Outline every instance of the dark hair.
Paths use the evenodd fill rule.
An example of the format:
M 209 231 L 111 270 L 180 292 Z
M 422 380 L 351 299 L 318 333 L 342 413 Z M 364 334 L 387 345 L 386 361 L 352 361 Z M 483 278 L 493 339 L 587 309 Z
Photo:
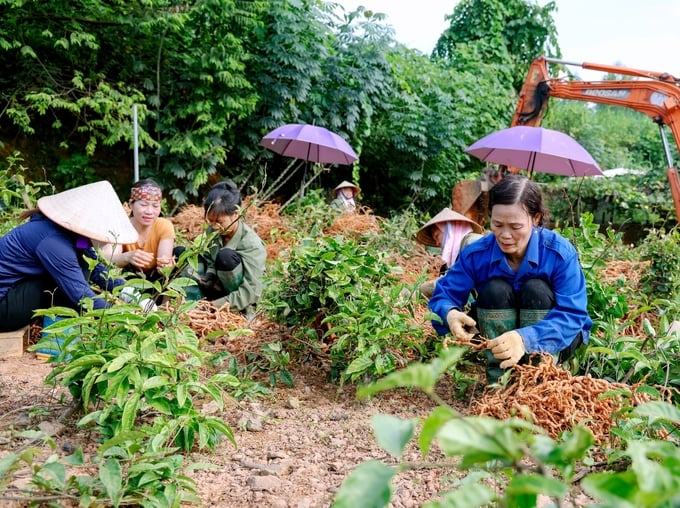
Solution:
M 224 215 L 230 215 L 237 211 L 241 204 L 241 195 L 239 190 L 233 182 L 229 181 L 224 181 L 214 185 L 209 192 L 205 200 L 204 205 L 205 215 L 214 214 L 219 216 Z
M 150 178 L 145 178 L 140 180 L 139 180 L 132 185 L 132 188 L 137 188 L 145 186 L 150 186 L 155 187 L 160 189 L 161 188 L 159 184 L 154 180 Z
M 539 218 L 538 225 L 543 226 L 548 215 L 548 212 L 544 206 L 541 191 L 537 184 L 526 177 L 522 175 L 509 174 L 503 177 L 496 185 L 491 188 L 489 195 L 489 210 L 492 211 L 494 205 L 509 205 L 518 204 L 522 205 L 532 218 L 538 214 Z

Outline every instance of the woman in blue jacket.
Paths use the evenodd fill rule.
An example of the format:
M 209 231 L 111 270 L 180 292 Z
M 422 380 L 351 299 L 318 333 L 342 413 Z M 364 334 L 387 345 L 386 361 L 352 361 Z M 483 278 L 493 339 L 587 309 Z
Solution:
M 137 232 L 131 224 L 119 199 L 110 183 L 104 180 L 38 199 L 38 208 L 24 212 L 22 218 L 30 219 L 13 229 L 0 239 L 0 332 L 18 329 L 30 323 L 35 310 L 56 305 L 78 308 L 83 298 L 93 298 L 94 309 L 105 308 L 110 304 L 102 298 L 97 298 L 89 282 L 107 290 L 124 283 L 122 279 L 113 280 L 109 278 L 105 267 L 98 263 L 91 272 L 84 258 L 97 258 L 91 241 L 110 243 L 134 243 L 137 239 Z
M 486 350 L 488 383 L 496 382 L 505 370 L 523 360 L 527 354 L 542 352 L 554 354 L 559 362 L 566 361 L 581 343 L 587 343 L 592 322 L 588 314 L 585 278 L 575 249 L 568 241 L 557 233 L 543 227 L 547 215 L 539 187 L 525 176 L 508 175 L 491 189 L 489 199 L 491 235 L 486 235 L 462 250 L 456 262 L 436 286 L 428 307 L 443 320 L 432 324 L 439 334 L 451 333 L 463 342 L 472 339 L 476 331 L 472 328 L 477 326 L 482 336 L 490 340 Z M 475 298 L 469 313 L 465 312 L 471 293 Z

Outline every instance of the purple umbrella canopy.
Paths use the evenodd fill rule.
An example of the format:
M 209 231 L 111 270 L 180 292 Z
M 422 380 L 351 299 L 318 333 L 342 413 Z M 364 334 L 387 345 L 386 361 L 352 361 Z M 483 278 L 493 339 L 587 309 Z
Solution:
M 260 145 L 278 154 L 311 162 L 350 165 L 359 158 L 352 148 L 342 137 L 323 127 L 306 124 L 286 124 L 266 134 L 260 141 Z
M 576 140 L 564 133 L 542 127 L 524 126 L 515 126 L 494 132 L 482 138 L 468 147 L 465 152 L 474 156 L 483 161 L 495 163 L 513 168 L 525 169 L 530 172 L 539 172 L 570 176 L 594 176 L 603 174 L 598 165 L 593 158 Z

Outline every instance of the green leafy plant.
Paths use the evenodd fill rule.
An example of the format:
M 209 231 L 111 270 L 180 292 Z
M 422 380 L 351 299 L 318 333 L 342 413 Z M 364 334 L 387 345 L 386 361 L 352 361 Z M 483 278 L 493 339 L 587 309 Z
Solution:
M 204 381 L 199 369 L 204 366 L 207 354 L 199 350 L 196 333 L 177 319 L 192 303 L 178 309 L 178 313 L 174 314 L 161 310 L 148 314 L 140 313 L 137 305 L 116 305 L 105 312 L 92 310 L 80 316 L 72 309 L 55 307 L 44 311 L 38 311 L 38 315 L 64 316 L 49 332 L 65 334 L 64 344 L 54 369 L 47 377 L 47 382 L 64 385 L 78 399 L 86 413 L 79 425 L 94 423 L 106 439 L 114 439 L 118 435 L 140 427 L 155 436 L 165 435 L 166 443 L 190 451 L 196 443 L 201 447 L 214 447 L 223 435 L 233 441 L 233 432 L 221 419 L 205 416 L 195 407 L 194 400 L 207 396 L 221 407 L 224 388 L 238 385 L 238 379 L 230 375 L 219 373 Z M 169 433 L 163 435 L 163 429 L 171 429 Z
M 364 375 L 379 376 L 394 369 L 420 353 L 422 334 L 422 327 L 414 322 L 407 309 L 402 312 L 393 311 L 404 287 L 397 284 L 384 254 L 375 252 L 351 239 L 340 237 L 305 238 L 299 247 L 292 249 L 285 259 L 275 264 L 268 275 L 263 305 L 273 320 L 296 329 L 301 337 L 300 343 L 311 345 L 312 352 L 330 358 L 330 379 L 343 381 L 361 379 Z
M 663 230 L 651 229 L 645 241 L 640 248 L 640 257 L 642 261 L 648 261 L 649 265 L 646 269 L 640 281 L 643 291 L 652 298 L 677 299 L 680 292 L 680 232 L 675 228 L 667 233 Z
M 428 462 L 428 467 L 455 468 L 463 477 L 445 483 L 436 500 L 423 504 L 429 508 L 449 506 L 479 507 L 488 505 L 536 507 L 539 495 L 546 496 L 559 506 L 570 494 L 576 493 L 574 482 L 582 464 L 590 462 L 594 446 L 593 436 L 586 428 L 576 425 L 557 439 L 551 438 L 539 427 L 519 418 L 510 418 L 503 421 L 485 417 L 461 415 L 443 401 L 435 391 L 437 380 L 460 361 L 464 353 L 464 348 L 451 348 L 427 364 L 413 363 L 404 369 L 390 374 L 371 385 L 358 388 L 357 397 L 365 397 L 396 388 L 418 388 L 428 395 L 437 405 L 422 422 L 415 419 L 403 419 L 388 415 L 373 415 L 372 424 L 377 443 L 397 461 L 395 465 L 373 460 L 362 463 L 347 476 L 337 493 L 332 506 L 336 508 L 347 508 L 359 505 L 374 508 L 389 506 L 394 487 L 393 480 L 399 474 L 419 467 L 419 463 L 404 460 L 405 447 L 415 438 L 418 425 L 422 423 L 415 443 L 424 461 L 435 445 L 446 457 L 444 461 Z M 581 483 L 588 494 L 604 502 L 603 506 L 673 507 L 680 496 L 680 483 L 675 476 L 678 472 L 677 442 L 653 439 L 656 431 L 672 429 L 680 420 L 680 413 L 673 405 L 653 400 L 630 411 L 633 423 L 622 438 L 626 445 L 616 457 L 628 459 L 625 471 L 586 473 Z
M 0 225 L 0 237 L 17 225 L 19 213 L 27 209 L 35 208 L 37 200 L 48 185 L 46 182 L 31 182 L 27 175 L 28 168 L 24 164 L 24 158 L 20 151 L 15 151 L 8 155 L 0 166 L 0 214 L 4 219 Z
M 615 258 L 620 251 L 621 235 L 608 231 L 606 235 L 599 231 L 599 226 L 593 222 L 594 216 L 590 213 L 584 213 L 580 218 L 578 227 L 565 227 L 559 230 L 565 238 L 569 239 L 579 253 L 579 259 L 585 275 L 588 300 L 588 311 L 595 322 L 606 321 L 610 318 L 620 319 L 627 313 L 628 308 L 626 295 L 622 293 L 622 281 L 617 281 L 614 285 L 606 283 L 600 276 L 601 270 L 605 267 L 608 260 Z
M 59 161 L 54 172 L 54 179 L 58 182 L 66 189 L 73 188 L 96 181 L 96 173 L 93 168 L 92 164 L 86 155 L 81 153 L 74 153 L 69 157 Z
M 77 500 L 81 506 L 96 506 L 104 504 L 117 507 L 128 505 L 141 506 L 146 508 L 165 507 L 178 508 L 188 503 L 200 504 L 193 481 L 187 474 L 186 469 L 201 467 L 197 464 L 188 466 L 183 455 L 172 449 L 143 450 L 137 445 L 125 447 L 124 441 L 132 442 L 130 433 L 119 441 L 119 445 L 108 449 L 101 447 L 96 455 L 85 454 L 80 446 L 71 455 L 61 456 L 57 453 L 57 445 L 52 437 L 37 431 L 26 431 L 20 435 L 32 443 L 40 442 L 51 450 L 52 454 L 43 461 L 40 460 L 42 449 L 36 446 L 29 446 L 17 453 L 6 454 L 0 462 L 0 489 L 5 500 L 36 506 L 40 503 L 48 502 L 57 507 L 60 500 L 70 501 Z M 6 489 L 16 473 L 28 467 L 32 474 L 25 489 Z

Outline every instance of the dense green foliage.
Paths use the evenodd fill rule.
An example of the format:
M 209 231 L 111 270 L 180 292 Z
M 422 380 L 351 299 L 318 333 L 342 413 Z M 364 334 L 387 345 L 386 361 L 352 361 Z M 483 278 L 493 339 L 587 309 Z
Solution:
M 446 476 L 438 496 L 424 505 L 430 508 L 449 506 L 479 507 L 492 505 L 534 507 L 543 505 L 538 496 L 546 497 L 559 506 L 575 491 L 577 480 L 583 490 L 598 502 L 597 506 L 676 507 L 680 492 L 677 439 L 659 440 L 657 435 L 672 435 L 680 420 L 680 411 L 671 404 L 653 401 L 634 408 L 627 406 L 618 417 L 617 435 L 622 445 L 610 458 L 617 471 L 600 471 L 582 466 L 592 464 L 597 447 L 590 432 L 579 424 L 556 439 L 549 437 L 544 430 L 521 418 L 511 418 L 501 421 L 491 418 L 461 415 L 441 399 L 434 390 L 436 382 L 448 370 L 455 368 L 463 355 L 462 348 L 453 348 L 427 364 L 414 364 L 358 391 L 358 396 L 363 397 L 397 388 L 418 388 L 430 396 L 437 405 L 424 419 L 402 419 L 388 415 L 374 415 L 372 424 L 377 443 L 397 462 L 367 461 L 357 466 L 344 481 L 334 498 L 333 508 L 350 508 L 359 504 L 376 508 L 389 506 L 393 489 L 393 479 L 403 472 L 424 467 L 434 447 L 452 461 L 440 465 L 462 474 Z M 411 441 L 415 441 L 422 460 L 405 460 L 404 452 Z M 582 467 L 582 478 L 576 479 Z
M 450 26 L 441 35 L 433 51 L 433 56 L 456 68 L 461 68 L 462 63 L 469 65 L 466 56 L 472 48 L 478 54 L 480 62 L 493 62 L 499 71 L 504 68 L 510 79 L 502 89 L 511 86 L 519 93 L 531 61 L 540 54 L 548 54 L 560 57 L 557 41 L 557 32 L 551 15 L 556 9 L 555 2 L 548 2 L 543 6 L 522 0 L 461 0 L 450 17 Z
M 294 247 L 271 262 L 266 279 L 262 305 L 272 320 L 290 328 L 304 346 L 298 348 L 297 357 L 316 356 L 329 365 L 329 379 L 340 382 L 375 379 L 425 354 L 423 329 L 413 318 L 412 288 L 408 289 L 396 279 L 397 267 L 388 260 L 388 251 L 375 249 L 372 239 L 382 235 L 369 231 L 355 239 L 342 234 L 332 237 L 325 236 L 322 231 L 313 228 L 300 231 Z M 317 202 L 316 210 L 326 209 L 326 217 L 336 214 L 322 202 Z
M 160 179 L 176 203 L 199 200 L 203 187 L 213 179 L 230 177 L 245 187 L 264 188 L 289 161 L 258 146 L 261 135 L 282 124 L 297 122 L 321 124 L 346 137 L 362 159 L 355 169 L 341 167 L 319 178 L 318 185 L 327 187 L 342 178 L 359 180 L 373 207 L 384 212 L 414 203 L 431 211 L 448 203 L 452 183 L 478 168 L 461 150 L 489 130 L 508 125 L 515 93 L 512 84 L 521 79 L 529 56 L 551 50 L 555 33 L 548 6 L 538 10 L 529 1 L 478 3 L 495 22 L 485 27 L 473 22 L 478 12 L 466 1 L 453 9 L 452 27 L 470 26 L 464 41 L 455 41 L 455 59 L 432 59 L 397 44 L 382 15 L 362 9 L 348 13 L 330 3 L 308 0 L 263 1 L 207 0 L 178 5 L 169 0 L 156 0 L 134 5 L 88 0 L 82 2 L 2 0 L 4 17 L 0 20 L 0 61 L 6 71 L 0 79 L 0 137 L 7 151 L 29 144 L 30 167 L 44 167 L 57 189 L 104 176 L 121 186 L 130 181 L 133 140 L 132 109 L 137 106 L 140 175 Z M 280 191 L 289 194 L 296 186 L 292 183 Z M 523 52 L 516 62 L 513 51 Z
M 383 215 L 412 206 L 424 213 L 434 213 L 449 203 L 452 188 L 458 180 L 476 177 L 483 165 L 465 154 L 463 149 L 481 136 L 509 124 L 517 94 L 531 60 L 540 53 L 559 57 L 552 1 L 541 7 L 527 0 L 466 0 L 455 5 L 431 57 L 397 44 L 383 15 L 362 8 L 350 13 L 331 3 L 312 0 L 263 1 L 225 0 L 198 1 L 178 6 L 167 0 L 154 0 L 138 5 L 109 4 L 100 0 L 31 2 L 2 0 L 4 16 L 0 20 L 0 60 L 5 71 L 0 79 L 0 140 L 4 154 L 26 158 L 33 180 L 48 179 L 59 190 L 107 177 L 123 191 L 132 178 L 133 105 L 137 112 L 140 175 L 158 179 L 167 189 L 173 206 L 198 201 L 209 183 L 228 176 L 246 189 L 266 189 L 291 161 L 261 148 L 258 143 L 264 133 L 285 123 L 300 122 L 323 125 L 345 137 L 361 157 L 358 165 L 322 172 L 314 186 L 327 189 L 341 179 L 353 179 L 362 186 L 364 202 Z M 555 100 L 543 124 L 571 134 L 591 152 L 602 167 L 648 168 L 660 176 L 665 163 L 656 125 L 634 112 L 613 107 Z M 658 226 L 670 213 L 667 182 L 652 177 L 642 183 L 646 192 L 612 192 L 611 187 L 595 181 L 581 190 L 581 211 L 593 211 L 601 223 L 625 221 Z M 285 199 L 298 188 L 300 168 L 275 194 Z M 558 205 L 553 215 L 564 219 L 570 211 Z

